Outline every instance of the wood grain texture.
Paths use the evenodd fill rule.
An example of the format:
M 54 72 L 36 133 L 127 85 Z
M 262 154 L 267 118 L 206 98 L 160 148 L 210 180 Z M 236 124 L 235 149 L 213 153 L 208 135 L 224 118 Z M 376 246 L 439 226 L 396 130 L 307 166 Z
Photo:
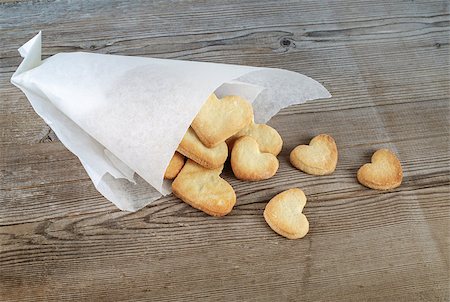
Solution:
M 182 301 L 448 301 L 450 297 L 449 256 L 450 183 L 449 116 L 450 95 L 449 66 L 450 15 L 448 1 L 153 1 L 7 1 L 0 2 L 0 301 L 57 301 L 70 300 L 93 301 Z M 278 174 L 270 180 L 253 183 L 236 180 L 227 166 L 223 175 L 236 190 L 238 202 L 231 214 L 221 219 L 210 218 L 170 195 L 135 213 L 120 212 L 96 191 L 77 158 L 64 147 L 50 129 L 36 114 L 23 94 L 9 83 L 9 79 L 21 60 L 16 49 L 39 31 L 43 30 L 43 56 L 47 57 L 59 52 L 74 51 L 146 56 L 284 68 L 312 76 L 328 88 L 334 97 L 284 109 L 270 121 L 284 139 Z M 273 233 L 265 223 L 262 213 L 267 201 L 276 194 L 290 187 L 301 187 L 309 199 L 304 211 L 310 222 L 310 232 L 303 240 L 289 241 Z M 293 168 L 288 161 L 289 151 L 319 133 L 328 133 L 334 137 L 339 149 L 339 162 L 334 175 L 320 177 L 306 175 Z M 404 168 L 404 183 L 393 192 L 381 193 L 364 188 L 355 181 L 356 171 L 376 149 L 388 147 L 398 154 Z

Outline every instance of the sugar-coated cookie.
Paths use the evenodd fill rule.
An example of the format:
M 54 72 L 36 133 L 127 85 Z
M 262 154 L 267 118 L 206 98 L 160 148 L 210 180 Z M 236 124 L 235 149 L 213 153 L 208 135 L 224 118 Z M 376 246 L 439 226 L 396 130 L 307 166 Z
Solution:
M 164 177 L 165 179 L 169 179 L 170 180 L 175 178 L 178 174 L 182 168 L 184 164 L 184 156 L 177 152 L 175 152 L 165 172 Z
M 178 197 L 193 207 L 213 216 L 223 216 L 229 213 L 232 209 L 236 202 L 236 196 L 234 191 L 230 184 L 219 176 L 224 166 L 214 169 L 209 169 L 205 168 L 191 160 L 188 160 L 172 184 L 173 193 Z
M 300 145 L 293 149 L 290 155 L 290 161 L 293 166 L 302 171 L 314 175 L 327 175 L 334 172 L 337 164 L 338 156 L 337 146 L 333 138 L 326 134 L 320 134 L 312 139 L 308 145 Z
M 210 169 L 214 169 L 219 167 L 223 165 L 227 158 L 228 154 L 228 150 L 227 146 L 225 142 L 220 143 L 215 147 L 209 148 L 203 145 L 203 144 L 199 139 L 192 128 L 189 128 L 182 140 L 177 150 L 177 151 L 201 165 L 205 167 Z
M 402 168 L 400 162 L 394 153 L 387 149 L 381 149 L 372 154 L 371 163 L 364 164 L 357 172 L 357 180 L 363 185 L 370 188 L 378 190 L 388 190 L 400 186 L 403 178 Z
M 241 130 L 249 124 L 253 117 L 253 110 L 251 104 L 244 99 L 238 96 L 226 96 L 219 100 L 214 93 L 211 95 L 203 106 L 193 121 L 191 125 L 198 137 L 206 147 L 212 147 L 216 146 Z
M 309 232 L 309 223 L 306 217 L 302 212 L 307 200 L 303 191 L 297 188 L 293 188 L 280 193 L 271 199 L 266 206 L 264 212 L 264 217 L 269 226 L 278 234 L 289 239 L 298 239 L 303 237 Z
M 239 179 L 254 181 L 267 179 L 272 177 L 277 172 L 279 165 L 278 159 L 272 153 L 262 153 L 259 149 L 258 143 L 252 138 L 248 136 L 240 137 L 235 143 L 231 155 L 231 166 L 235 176 Z
M 231 137 L 226 141 L 230 150 L 231 150 L 234 145 L 235 141 L 239 138 L 245 136 L 249 136 L 255 139 L 259 146 L 260 151 L 266 153 L 270 153 L 276 156 L 280 153 L 283 143 L 282 139 L 278 132 L 273 128 L 265 124 L 256 124 L 252 121 L 248 126 Z

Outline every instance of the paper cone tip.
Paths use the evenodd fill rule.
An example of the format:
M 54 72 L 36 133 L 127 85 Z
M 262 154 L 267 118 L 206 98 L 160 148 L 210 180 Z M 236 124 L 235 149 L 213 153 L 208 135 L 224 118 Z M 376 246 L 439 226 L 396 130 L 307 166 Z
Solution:
M 39 33 L 19 48 L 19 50 L 18 50 L 20 54 L 23 58 L 27 57 L 30 51 L 34 45 L 36 45 L 37 42 L 39 46 L 40 47 L 42 39 L 42 33 L 40 30 Z

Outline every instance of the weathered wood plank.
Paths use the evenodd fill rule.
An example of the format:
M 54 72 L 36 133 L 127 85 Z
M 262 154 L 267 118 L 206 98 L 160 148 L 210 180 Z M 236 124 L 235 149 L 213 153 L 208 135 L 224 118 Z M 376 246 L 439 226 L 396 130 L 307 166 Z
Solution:
M 448 143 L 450 103 L 449 61 L 450 15 L 448 1 L 261 1 L 255 2 L 127 1 L 4 1 L 0 2 L 0 134 L 0 301 L 68 300 L 135 301 L 152 299 L 160 301 L 198 300 L 295 301 L 304 300 L 363 301 L 445 301 L 449 295 L 450 147 Z M 39 30 L 44 30 L 44 57 L 63 51 L 75 51 L 148 56 L 285 68 L 310 75 L 326 85 L 334 99 L 308 103 L 283 110 L 269 122 L 282 134 L 284 142 L 279 171 L 272 180 L 254 183 L 237 181 L 227 167 L 223 175 L 237 191 L 238 203 L 232 213 L 222 219 L 213 219 L 170 196 L 162 199 L 136 213 L 120 212 L 96 191 L 76 157 L 62 146 L 49 128 L 35 113 L 24 96 L 8 82 L 20 60 L 16 49 Z M 265 203 L 276 193 L 293 186 L 304 188 L 309 201 L 305 209 L 312 229 L 304 240 L 288 241 L 270 231 L 262 216 Z M 296 171 L 287 161 L 290 150 L 298 144 L 307 142 L 314 134 L 326 132 L 334 135 L 340 151 L 338 168 L 332 176 L 313 177 Z M 360 165 L 369 160 L 372 152 L 381 147 L 391 148 L 400 156 L 404 170 L 404 183 L 398 190 L 384 193 L 369 190 L 356 183 L 355 174 Z
M 22 253 L 9 258 L 16 261 L 15 265 L 4 263 L 5 271 L 2 275 L 2 284 L 8 284 L 9 293 L 14 293 L 18 289 L 25 290 L 26 296 L 51 297 L 60 299 L 66 295 L 86 299 L 95 299 L 105 295 L 105 290 L 113 291 L 117 299 L 152 297 L 170 300 L 182 299 L 187 294 L 193 298 L 227 298 L 232 300 L 240 295 L 245 299 L 259 298 L 273 300 L 277 294 L 294 300 L 300 295 L 306 300 L 331 299 L 335 298 L 356 300 L 364 295 L 382 300 L 397 297 L 410 297 L 423 291 L 445 294 L 445 286 L 439 276 L 445 275 L 445 259 L 431 247 L 415 239 L 431 235 L 428 228 L 423 225 L 411 229 L 413 223 L 399 222 L 393 225 L 379 226 L 364 230 L 355 229 L 345 232 L 313 233 L 304 241 L 286 242 L 270 232 L 261 219 L 257 225 L 248 225 L 241 222 L 246 218 L 232 215 L 221 221 L 206 219 L 201 223 L 195 219 L 181 227 L 176 223 L 166 225 L 164 233 L 157 225 L 144 228 L 128 228 L 112 224 L 112 228 L 101 225 L 87 226 L 71 225 L 70 221 L 49 223 L 48 227 L 38 227 L 37 233 L 43 232 L 43 243 L 38 237 L 28 244 L 22 243 Z M 417 274 L 417 258 L 421 259 L 421 274 Z M 218 224 L 222 225 L 221 230 L 207 230 Z M 247 232 L 230 236 L 243 228 L 248 228 Z M 370 241 L 359 240 L 369 235 Z M 24 283 L 15 285 L 19 279 Z M 32 273 L 23 275 L 23 270 Z M 303 261 L 297 261 L 300 254 Z M 444 223 L 445 219 L 435 221 Z M 29 261 L 20 263 L 20 259 Z

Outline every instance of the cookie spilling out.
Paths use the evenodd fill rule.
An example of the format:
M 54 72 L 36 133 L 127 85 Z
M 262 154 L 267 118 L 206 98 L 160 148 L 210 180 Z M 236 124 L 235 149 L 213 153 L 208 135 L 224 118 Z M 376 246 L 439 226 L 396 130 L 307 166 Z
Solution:
M 333 138 L 326 134 L 320 134 L 312 139 L 308 145 L 298 145 L 290 154 L 290 160 L 293 166 L 306 173 L 313 175 L 328 175 L 334 172 L 337 164 L 338 156 L 337 146 Z
M 167 169 L 166 174 L 171 175 L 167 179 L 175 179 L 171 186 L 175 195 L 192 206 L 214 216 L 223 216 L 230 212 L 236 201 L 233 188 L 223 179 L 219 176 L 228 157 L 229 149 L 231 156 L 231 167 L 237 179 L 249 181 L 255 181 L 268 179 L 274 176 L 278 169 L 279 163 L 276 156 L 280 153 L 282 145 L 282 139 L 276 130 L 266 124 L 254 124 L 252 105 L 242 97 L 234 96 L 226 96 L 220 99 L 213 93 L 205 103 L 189 127 Z M 184 168 L 174 163 L 176 157 L 179 152 L 189 159 Z M 180 174 L 176 175 L 174 165 Z
M 303 237 L 309 232 L 309 223 L 306 217 L 302 212 L 307 200 L 307 199 L 303 191 L 297 188 L 293 188 L 280 193 L 271 199 L 266 206 L 264 212 L 264 217 L 267 223 L 276 233 L 289 239 L 298 239 Z
M 236 202 L 236 195 L 232 186 L 224 179 L 220 177 L 225 162 L 229 157 L 232 170 L 237 179 L 245 181 L 259 181 L 269 179 L 275 175 L 279 167 L 277 156 L 280 152 L 283 144 L 282 138 L 274 128 L 264 124 L 256 124 L 253 119 L 252 106 L 243 97 L 227 96 L 220 99 L 213 93 L 205 103 L 187 131 L 166 171 L 167 179 L 175 179 L 172 184 L 174 194 L 189 205 L 212 216 L 224 216 L 231 212 Z M 301 189 L 293 188 L 280 193 L 270 200 L 264 209 L 264 218 L 271 229 L 280 235 L 289 239 L 303 238 L 309 232 L 309 223 L 303 211 L 307 198 Z M 311 175 L 330 175 L 335 171 L 338 160 L 338 150 L 335 140 L 329 134 L 320 134 L 311 139 L 308 145 L 299 145 L 290 152 L 290 162 L 297 169 Z M 402 171 L 400 163 L 395 154 L 385 148 L 373 153 L 372 163 L 362 165 L 357 174 L 357 178 L 360 183 L 372 189 L 385 190 L 398 187 L 402 180 Z M 189 159 L 183 167 L 184 160 L 179 158 L 183 154 Z
M 212 216 L 223 216 L 229 214 L 236 203 L 236 195 L 232 186 L 220 176 L 229 154 L 232 171 L 237 179 L 245 181 L 257 181 L 269 179 L 275 175 L 279 167 L 277 156 L 281 151 L 283 143 L 282 138 L 276 130 L 268 125 L 255 123 L 253 117 L 253 110 L 251 104 L 241 97 L 233 96 L 226 96 L 220 99 L 213 93 L 205 103 L 189 127 L 170 162 L 165 174 L 166 179 L 175 179 L 172 183 L 172 190 L 175 196 L 191 206 Z M 264 212 L 264 217 L 268 225 L 277 233 L 289 239 L 296 239 L 304 237 L 309 232 L 309 223 L 302 211 L 306 203 L 306 197 L 302 190 L 294 188 L 279 194 L 270 200 Z M 310 146 L 309 157 L 317 157 L 324 158 L 325 163 L 312 163 L 320 169 L 317 174 L 328 174 L 334 170 L 337 160 L 337 149 L 331 137 L 322 135 L 312 140 Z M 298 154 L 299 145 L 291 154 Z M 320 154 L 324 153 L 332 153 L 327 157 Z M 188 158 L 185 165 L 183 155 Z M 308 155 L 304 160 L 308 161 Z M 323 140 L 328 143 L 323 144 Z
M 402 168 L 399 160 L 393 152 L 387 149 L 381 149 L 372 154 L 371 163 L 364 164 L 357 172 L 357 180 L 363 185 L 369 188 L 377 190 L 390 190 L 399 187 L 403 178 Z
M 274 154 L 261 152 L 260 148 L 256 140 L 248 136 L 243 136 L 237 140 L 232 149 L 231 160 L 231 166 L 234 173 L 237 178 L 242 180 L 257 181 L 271 178 L 277 172 L 279 165 L 278 160 Z
M 164 177 L 166 179 L 171 180 L 175 178 L 181 170 L 184 164 L 184 157 L 181 153 L 175 152 L 165 172 Z
M 198 164 L 191 160 L 188 160 L 172 184 L 172 188 L 175 195 L 193 207 L 203 211 L 212 216 L 223 216 L 229 213 L 232 209 L 236 202 L 236 196 L 234 191 L 230 184 L 219 176 L 223 169 L 223 166 L 213 169 L 208 169 Z

